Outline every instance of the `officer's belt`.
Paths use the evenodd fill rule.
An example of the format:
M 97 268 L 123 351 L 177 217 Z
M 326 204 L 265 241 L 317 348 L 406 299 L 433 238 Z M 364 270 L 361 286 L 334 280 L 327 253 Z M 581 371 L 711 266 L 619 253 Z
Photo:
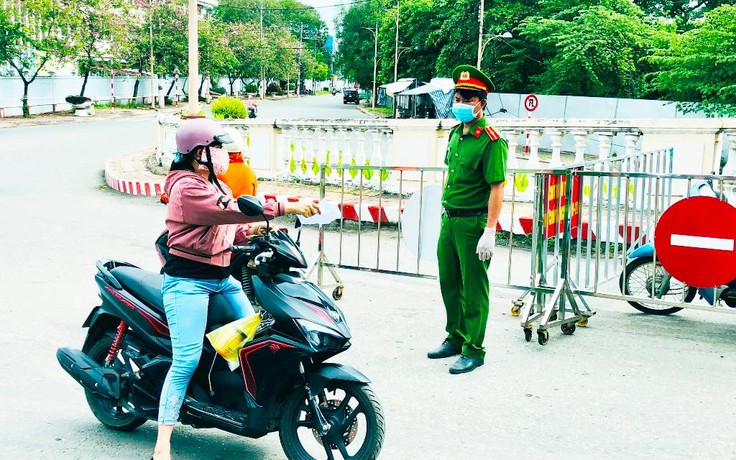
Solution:
M 464 209 L 452 210 L 454 209 L 443 208 L 443 214 L 449 217 L 475 217 L 480 216 L 488 212 L 486 208 L 478 209 L 467 209 L 469 210 Z

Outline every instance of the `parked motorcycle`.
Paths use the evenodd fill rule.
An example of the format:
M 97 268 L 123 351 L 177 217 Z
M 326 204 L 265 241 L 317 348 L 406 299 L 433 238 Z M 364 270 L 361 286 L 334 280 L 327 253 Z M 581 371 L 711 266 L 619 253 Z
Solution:
M 653 241 L 648 243 L 630 252 L 627 256 L 627 263 L 619 279 L 619 287 L 624 295 L 640 297 L 650 297 L 688 303 L 692 302 L 698 292 L 712 307 L 724 302 L 730 308 L 736 308 L 736 279 L 727 285 L 711 288 L 695 288 L 673 278 L 655 258 Z M 675 313 L 683 309 L 679 307 L 628 301 L 634 308 L 645 313 L 657 315 L 667 315 Z M 711 196 L 727 201 L 725 196 L 714 189 L 711 181 L 706 181 L 695 183 L 688 192 L 688 196 Z
M 365 376 L 353 367 L 324 361 L 350 348 L 351 334 L 344 314 L 317 286 L 305 279 L 299 270 L 308 266 L 298 245 L 284 231 L 268 232 L 255 238 L 246 246 L 233 247 L 232 275 L 241 281 L 244 291 L 263 317 L 256 336 L 239 351 L 239 367 L 233 371 L 206 341 L 200 363 L 191 381 L 180 415 L 182 423 L 198 428 L 215 428 L 255 439 L 277 430 L 285 453 L 289 460 L 335 459 L 338 453 L 345 459 L 374 460 L 380 452 L 385 432 L 383 411 Z M 171 344 L 161 294 L 162 275 L 144 270 L 125 261 L 98 261 L 95 279 L 103 303 L 93 309 L 83 325 L 89 330 L 82 349 L 60 348 L 57 352 L 58 363 L 83 387 L 91 411 L 100 422 L 113 430 L 131 431 L 149 420 L 157 420 L 161 388 L 171 362 Z M 225 317 L 221 298 L 216 294 L 210 299 L 207 333 L 238 318 Z M 251 216 L 262 214 L 262 207 L 254 198 L 242 197 L 237 201 L 244 213 Z

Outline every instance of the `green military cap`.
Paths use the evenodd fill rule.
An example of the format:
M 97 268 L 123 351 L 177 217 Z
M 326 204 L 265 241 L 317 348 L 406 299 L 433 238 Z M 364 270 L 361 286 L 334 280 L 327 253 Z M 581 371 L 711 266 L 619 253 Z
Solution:
M 489 92 L 494 86 L 490 78 L 483 72 L 474 66 L 470 65 L 459 65 L 453 70 L 452 77 L 455 84 L 455 89 L 466 89 Z

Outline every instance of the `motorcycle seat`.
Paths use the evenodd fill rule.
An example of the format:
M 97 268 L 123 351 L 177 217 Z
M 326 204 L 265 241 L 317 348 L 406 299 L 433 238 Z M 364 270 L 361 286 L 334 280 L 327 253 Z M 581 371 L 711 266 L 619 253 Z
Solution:
M 111 269 L 110 273 L 119 281 L 121 285 L 135 297 L 143 302 L 162 315 L 165 321 L 165 313 L 161 291 L 163 280 L 163 275 L 134 267 L 126 266 L 122 266 Z M 210 297 L 208 311 L 207 328 L 208 332 L 239 318 L 231 313 L 222 295 L 216 294 Z
M 137 298 L 153 308 L 157 311 L 164 313 L 164 309 L 161 291 L 163 280 L 163 275 L 138 268 L 125 266 L 112 268 L 109 272 L 119 281 L 122 286 Z

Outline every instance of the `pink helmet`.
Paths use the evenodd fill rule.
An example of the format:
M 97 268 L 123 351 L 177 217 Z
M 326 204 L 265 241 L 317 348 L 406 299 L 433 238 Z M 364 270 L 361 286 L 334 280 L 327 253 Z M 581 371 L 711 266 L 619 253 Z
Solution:
M 176 143 L 178 152 L 184 155 L 188 154 L 199 147 L 211 146 L 215 144 L 226 144 L 234 142 L 220 124 L 208 119 L 199 118 L 184 121 L 178 129 L 176 133 Z

